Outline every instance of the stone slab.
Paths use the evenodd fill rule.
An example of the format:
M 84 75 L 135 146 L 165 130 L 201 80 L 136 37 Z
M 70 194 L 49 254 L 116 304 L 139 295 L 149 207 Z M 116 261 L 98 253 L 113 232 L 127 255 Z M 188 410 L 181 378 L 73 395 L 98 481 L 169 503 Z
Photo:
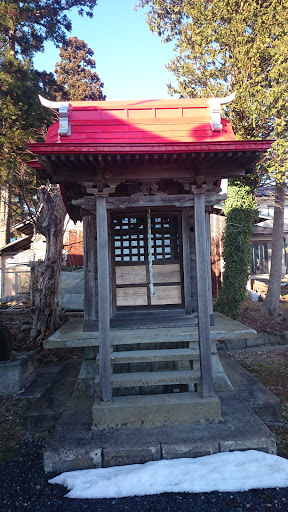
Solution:
M 58 371 L 50 383 L 50 384 L 41 395 L 33 404 L 28 414 L 28 429 L 29 433 L 44 432 L 42 431 L 53 429 L 64 409 L 67 401 L 72 393 L 76 384 L 81 362 L 80 360 L 74 360 L 63 364 Z
M 189 442 L 183 443 L 163 442 L 161 443 L 162 457 L 164 459 L 187 458 L 187 457 L 192 458 L 204 456 L 219 452 L 219 443 L 217 439 L 213 441 L 212 439 L 208 440 L 209 439 L 199 442 L 191 440 Z
M 180 425 L 195 423 L 203 423 L 222 420 L 220 401 L 216 396 L 212 397 L 202 398 L 199 393 L 178 393 L 132 396 L 127 396 L 113 397 L 112 404 L 102 405 L 97 398 L 92 408 L 92 420 L 94 429 L 101 430 L 109 428 L 151 426 Z
M 0 362 L 0 396 L 3 396 L 16 394 L 23 390 L 34 378 L 36 374 L 36 353 L 33 351 L 28 352 L 18 353 L 12 357 L 11 361 L 4 361 Z
M 110 336 L 111 344 L 131 344 L 153 342 L 163 342 L 167 343 L 177 341 L 182 341 L 193 342 L 198 341 L 198 328 L 194 326 L 186 326 L 181 325 L 181 318 L 178 324 L 172 327 L 159 327 L 155 326 L 137 329 L 136 325 L 122 329 L 112 328 L 110 331 Z M 57 331 L 44 341 L 44 348 L 48 349 L 51 348 L 95 347 L 99 346 L 99 332 L 83 332 L 83 319 L 71 319 Z M 237 321 L 227 317 L 219 313 L 215 313 L 215 325 L 210 327 L 211 340 L 219 340 L 248 339 L 257 337 L 257 333 L 252 329 Z
M 281 414 L 280 401 L 274 394 L 255 378 L 238 363 L 230 357 L 224 349 L 219 351 L 219 357 L 225 372 L 233 387 L 233 392 L 223 391 L 218 393 L 218 397 L 226 397 L 231 396 L 248 404 L 259 417 L 264 421 L 269 423 L 270 422 L 281 421 Z

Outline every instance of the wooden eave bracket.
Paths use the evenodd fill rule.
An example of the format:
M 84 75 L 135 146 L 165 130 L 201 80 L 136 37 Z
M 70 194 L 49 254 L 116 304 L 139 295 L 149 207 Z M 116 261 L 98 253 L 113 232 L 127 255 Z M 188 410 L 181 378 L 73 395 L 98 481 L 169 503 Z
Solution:
M 210 123 L 212 131 L 217 132 L 222 132 L 223 127 L 221 123 L 221 105 L 229 103 L 233 101 L 236 95 L 236 91 L 230 95 L 222 98 L 212 98 L 208 100 L 208 102 L 210 109 Z
M 59 127 L 58 134 L 60 137 L 67 136 L 71 135 L 71 126 L 69 123 L 69 102 L 55 102 L 48 100 L 44 98 L 40 95 L 38 95 L 40 101 L 42 105 L 48 108 L 59 111 Z

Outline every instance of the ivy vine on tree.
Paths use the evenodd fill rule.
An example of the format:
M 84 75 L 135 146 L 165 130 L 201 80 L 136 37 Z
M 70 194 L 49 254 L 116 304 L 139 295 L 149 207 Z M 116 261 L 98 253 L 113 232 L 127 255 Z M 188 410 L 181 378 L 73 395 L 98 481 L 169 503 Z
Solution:
M 244 180 L 230 180 L 224 211 L 226 218 L 226 227 L 222 241 L 223 243 L 223 258 L 225 267 L 225 271 L 223 275 L 223 281 L 218 301 L 214 309 L 233 318 L 237 318 L 241 312 L 241 305 L 246 295 L 246 285 L 249 278 L 249 270 L 251 258 L 250 247 L 250 241 L 252 233 L 252 226 L 256 222 L 258 217 L 255 198 L 250 185 L 246 184 Z

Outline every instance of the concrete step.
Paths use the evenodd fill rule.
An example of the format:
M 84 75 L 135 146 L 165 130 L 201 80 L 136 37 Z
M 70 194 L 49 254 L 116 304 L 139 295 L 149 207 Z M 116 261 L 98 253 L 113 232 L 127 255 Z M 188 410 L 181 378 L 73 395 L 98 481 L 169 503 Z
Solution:
M 181 426 L 193 423 L 198 423 L 216 421 L 221 421 L 221 408 L 219 399 L 215 397 L 202 398 L 198 392 L 193 393 L 188 392 L 184 393 L 174 393 L 154 395 L 139 395 L 120 397 L 113 397 L 111 404 L 107 405 L 100 404 L 99 400 L 96 399 L 92 408 L 93 427 L 98 430 L 123 427 L 137 427 L 142 429 L 145 426 L 163 427 L 165 425 L 170 425 Z
M 172 349 L 150 350 L 123 351 L 115 352 L 111 353 L 111 363 L 125 363 L 148 362 L 171 361 L 194 360 L 199 360 L 199 352 L 198 347 L 191 349 L 187 348 L 183 349 Z
M 192 384 L 201 382 L 200 372 L 195 370 L 178 370 L 176 371 L 165 371 L 145 372 L 125 373 L 113 374 L 111 378 L 112 388 L 126 387 L 149 386 L 180 384 Z M 99 376 L 97 376 L 94 382 L 99 383 Z

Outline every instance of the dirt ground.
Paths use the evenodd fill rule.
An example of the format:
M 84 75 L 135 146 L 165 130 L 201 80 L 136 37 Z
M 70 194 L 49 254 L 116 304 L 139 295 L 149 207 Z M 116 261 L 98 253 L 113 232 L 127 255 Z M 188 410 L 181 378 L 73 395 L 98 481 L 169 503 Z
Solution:
M 238 320 L 247 325 L 255 330 L 259 333 L 267 332 L 270 333 L 281 333 L 288 330 L 288 303 L 286 297 L 281 300 L 279 310 L 279 315 L 275 318 L 269 315 L 265 316 L 261 313 L 263 302 L 254 302 L 249 299 L 245 300 L 243 304 L 241 315 Z

